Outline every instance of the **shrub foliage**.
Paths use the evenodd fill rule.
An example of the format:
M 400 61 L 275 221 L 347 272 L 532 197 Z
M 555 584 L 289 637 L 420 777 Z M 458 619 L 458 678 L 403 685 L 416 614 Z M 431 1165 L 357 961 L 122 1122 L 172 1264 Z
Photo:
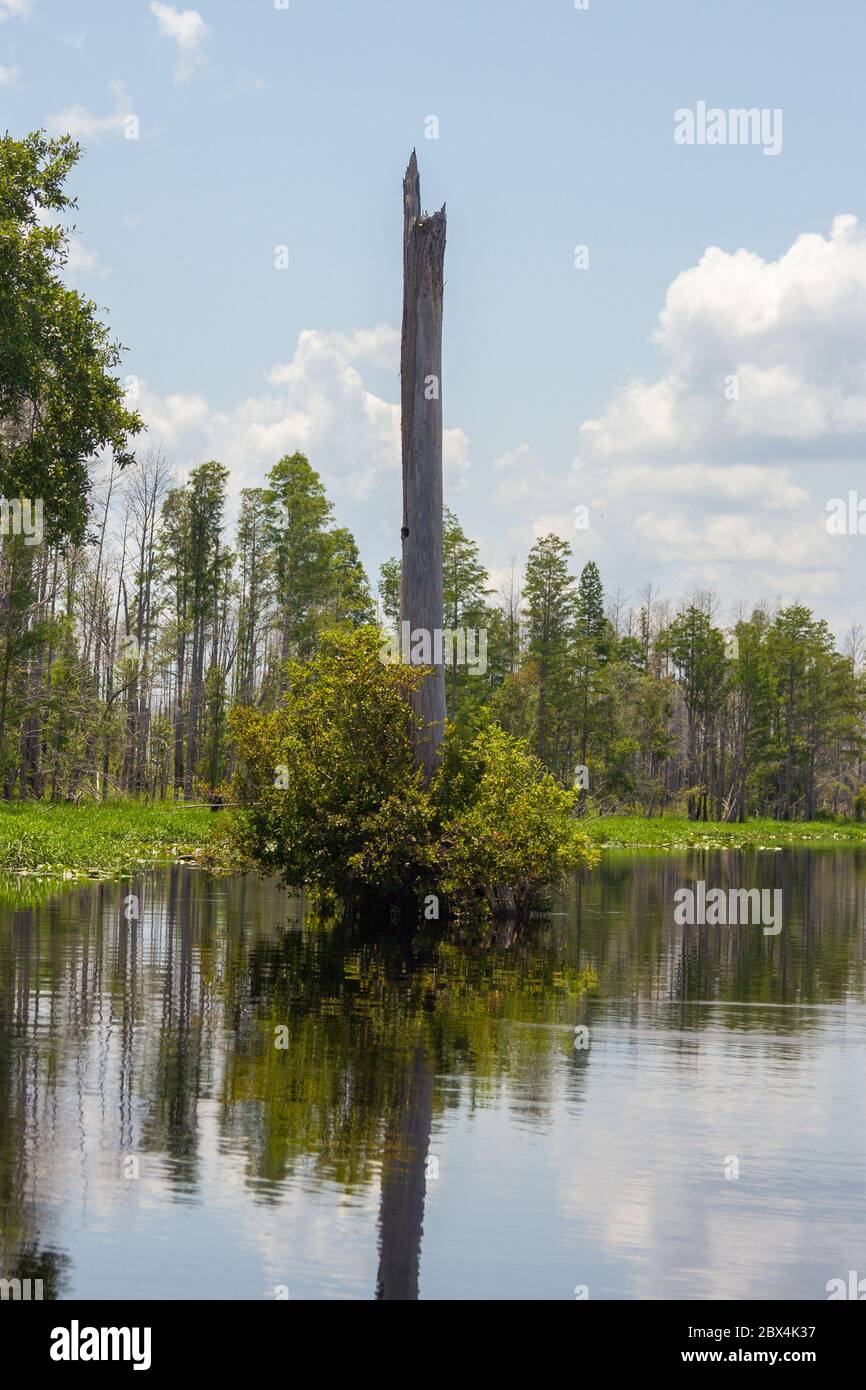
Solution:
M 286 695 L 273 712 L 238 706 L 231 714 L 232 732 L 242 764 L 235 787 L 242 809 L 234 819 L 235 850 L 291 887 L 306 887 L 353 905 L 366 900 L 406 905 L 429 893 L 442 894 L 453 912 L 505 910 L 525 915 L 542 890 L 570 869 L 595 863 L 597 852 L 574 819 L 576 796 L 558 785 L 521 741 L 488 722 L 465 747 L 448 738 L 439 771 L 428 789 L 413 763 L 414 718 L 406 696 L 428 675 L 428 668 L 382 662 L 379 631 L 371 627 L 329 633 L 313 661 L 288 664 Z

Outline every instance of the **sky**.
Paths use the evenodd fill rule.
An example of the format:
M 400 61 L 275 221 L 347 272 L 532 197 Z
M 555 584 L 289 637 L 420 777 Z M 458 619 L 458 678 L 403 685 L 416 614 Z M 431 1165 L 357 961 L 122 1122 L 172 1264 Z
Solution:
M 865 8 L 858 1 L 754 0 L 534 0 L 202 0 L 193 7 L 140 0 L 0 0 L 0 127 L 17 136 L 40 127 L 77 136 L 85 151 L 71 183 L 78 200 L 67 278 L 100 305 L 126 351 L 120 372 L 148 426 L 147 445 L 165 445 L 179 474 L 210 457 L 232 469 L 232 504 L 284 454 L 301 449 L 324 478 L 338 522 L 353 529 L 370 574 L 400 547 L 399 351 L 403 170 L 416 147 L 425 208 L 447 207 L 443 392 L 446 500 L 478 542 L 496 583 L 551 529 L 571 542 L 575 573 L 590 558 L 627 609 L 648 581 L 673 603 L 701 589 L 717 593 L 721 621 L 759 600 L 808 604 L 841 636 L 860 618 L 866 530 L 866 214 L 863 160 Z M 755 110 L 754 129 L 727 113 Z

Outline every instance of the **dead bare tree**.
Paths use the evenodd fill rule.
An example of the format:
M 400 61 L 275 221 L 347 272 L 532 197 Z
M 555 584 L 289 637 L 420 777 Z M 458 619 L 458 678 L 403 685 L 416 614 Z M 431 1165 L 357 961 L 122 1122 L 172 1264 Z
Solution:
M 442 632 L 444 609 L 443 578 L 442 375 L 442 326 L 446 225 L 445 208 L 431 215 L 422 215 L 417 160 L 413 151 L 404 179 L 404 291 L 401 348 L 401 427 L 403 500 L 401 604 L 401 632 L 409 631 L 414 660 L 434 667 L 411 700 L 421 725 L 416 742 L 416 757 L 429 781 L 445 727 L 446 701 Z M 417 648 L 414 634 L 421 633 Z

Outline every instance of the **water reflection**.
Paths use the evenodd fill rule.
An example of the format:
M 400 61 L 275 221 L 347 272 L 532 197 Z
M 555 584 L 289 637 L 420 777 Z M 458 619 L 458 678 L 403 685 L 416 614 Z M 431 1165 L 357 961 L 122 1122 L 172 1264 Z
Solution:
M 592 1297 L 822 1297 L 824 1279 L 846 1272 L 866 1229 L 861 1193 L 865 854 L 847 851 L 769 854 L 612 855 L 527 935 L 483 941 L 316 923 L 297 900 L 250 878 L 217 883 L 181 866 L 130 884 L 96 884 L 0 911 L 0 1277 L 44 1278 L 45 1296 L 122 1297 L 306 1297 L 570 1297 L 575 1284 L 589 1284 Z M 673 892 L 698 877 L 719 885 L 750 883 L 784 888 L 785 924 L 778 938 L 752 927 L 687 929 L 673 925 Z M 131 891 L 141 899 L 141 921 L 127 923 L 122 904 Z M 742 1159 L 741 1181 L 725 1181 L 722 1162 L 733 1153 Z M 577 1023 L 589 1026 L 589 1050 L 572 1047 Z

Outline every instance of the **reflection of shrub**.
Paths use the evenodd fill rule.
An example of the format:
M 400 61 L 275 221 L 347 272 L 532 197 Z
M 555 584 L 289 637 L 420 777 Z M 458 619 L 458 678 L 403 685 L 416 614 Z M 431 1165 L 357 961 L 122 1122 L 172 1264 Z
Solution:
M 456 908 L 478 903 L 525 913 L 540 890 L 571 868 L 595 862 L 595 852 L 574 819 L 575 793 L 562 790 L 522 743 L 494 724 L 487 725 L 466 748 L 450 744 L 429 790 L 414 767 L 412 745 L 413 719 L 406 697 L 428 674 L 427 668 L 382 663 L 379 632 L 370 628 L 328 635 L 321 654 L 309 663 L 290 665 L 288 690 L 279 708 L 271 712 L 236 707 L 229 719 L 242 763 L 236 794 L 245 809 L 233 821 L 232 851 L 295 887 L 307 886 L 352 901 L 370 897 L 403 902 L 427 890 L 443 894 Z

